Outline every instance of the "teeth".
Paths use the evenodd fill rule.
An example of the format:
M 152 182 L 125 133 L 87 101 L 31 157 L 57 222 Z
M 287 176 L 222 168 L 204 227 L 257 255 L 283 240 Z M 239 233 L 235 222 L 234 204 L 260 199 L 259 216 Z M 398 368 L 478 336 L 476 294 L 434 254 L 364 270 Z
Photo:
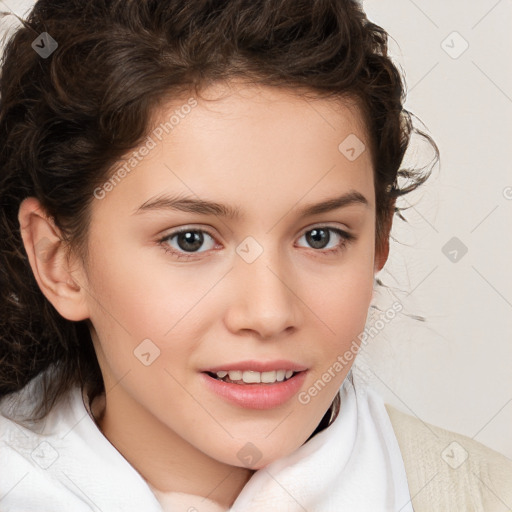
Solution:
M 276 381 L 276 371 L 270 371 L 266 372 L 262 372 L 261 375 L 261 382 L 266 383 L 272 383 Z
M 260 383 L 261 381 L 262 374 L 260 372 L 250 371 L 244 371 L 242 377 L 243 382 L 248 383 Z
M 251 371 L 242 371 L 235 370 L 231 371 L 222 371 L 216 372 L 216 376 L 220 379 L 224 379 L 226 376 L 232 381 L 242 381 L 247 384 L 258 383 L 270 383 L 281 382 L 292 377 L 294 372 L 291 370 L 282 370 L 261 372 Z

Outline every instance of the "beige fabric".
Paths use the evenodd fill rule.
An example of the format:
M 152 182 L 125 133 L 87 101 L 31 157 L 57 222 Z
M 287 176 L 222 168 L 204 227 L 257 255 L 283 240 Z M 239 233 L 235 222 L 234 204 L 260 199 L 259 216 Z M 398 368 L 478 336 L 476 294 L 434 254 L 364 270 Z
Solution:
M 512 460 L 480 443 L 468 437 L 428 424 L 389 405 L 385 404 L 393 426 L 402 454 L 407 475 L 414 512 L 512 512 Z

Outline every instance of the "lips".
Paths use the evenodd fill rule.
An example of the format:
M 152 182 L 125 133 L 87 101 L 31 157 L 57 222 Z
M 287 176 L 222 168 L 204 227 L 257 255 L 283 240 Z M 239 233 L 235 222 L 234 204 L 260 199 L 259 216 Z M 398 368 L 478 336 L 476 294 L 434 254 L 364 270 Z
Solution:
M 308 371 L 295 372 L 292 377 L 281 382 L 267 383 L 253 383 L 249 384 L 241 383 L 231 383 L 220 380 L 211 376 L 209 371 L 199 373 L 201 380 L 208 389 L 223 400 L 238 407 L 253 409 L 267 409 L 282 406 L 291 400 L 293 396 L 299 392 L 305 381 Z

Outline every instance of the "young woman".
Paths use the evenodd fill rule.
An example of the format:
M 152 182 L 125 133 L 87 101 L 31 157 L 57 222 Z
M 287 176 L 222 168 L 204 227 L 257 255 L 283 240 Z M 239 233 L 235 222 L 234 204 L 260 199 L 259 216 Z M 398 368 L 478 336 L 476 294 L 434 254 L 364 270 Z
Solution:
M 424 423 L 389 406 L 350 371 L 364 334 L 377 272 L 385 265 L 396 199 L 422 184 L 429 174 L 400 168 L 413 128 L 404 106 L 403 80 L 387 54 L 387 32 L 367 20 L 358 2 L 348 0 L 196 1 L 174 0 L 40 0 L 6 46 L 0 85 L 1 316 L 0 321 L 0 509 L 5 512 L 80 511 L 359 511 L 504 510 L 512 504 L 512 467 L 508 459 L 471 439 Z M 396 315 L 402 308 L 397 302 L 384 316 Z

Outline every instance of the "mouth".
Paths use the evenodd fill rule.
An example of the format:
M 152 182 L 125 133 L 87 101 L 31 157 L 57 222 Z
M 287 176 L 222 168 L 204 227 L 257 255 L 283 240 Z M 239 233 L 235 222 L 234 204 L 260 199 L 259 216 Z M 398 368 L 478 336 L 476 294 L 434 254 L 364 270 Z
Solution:
M 213 370 L 204 370 L 200 372 L 201 380 L 208 390 L 224 400 L 235 406 L 250 409 L 269 409 L 285 405 L 297 394 L 304 385 L 309 370 L 287 369 L 259 371 L 251 370 L 223 370 L 216 368 Z
M 282 369 L 281 370 L 267 371 L 261 372 L 249 370 L 223 370 L 215 372 L 208 371 L 202 372 L 219 381 L 227 383 L 243 385 L 265 384 L 270 385 L 287 381 L 302 372 Z

